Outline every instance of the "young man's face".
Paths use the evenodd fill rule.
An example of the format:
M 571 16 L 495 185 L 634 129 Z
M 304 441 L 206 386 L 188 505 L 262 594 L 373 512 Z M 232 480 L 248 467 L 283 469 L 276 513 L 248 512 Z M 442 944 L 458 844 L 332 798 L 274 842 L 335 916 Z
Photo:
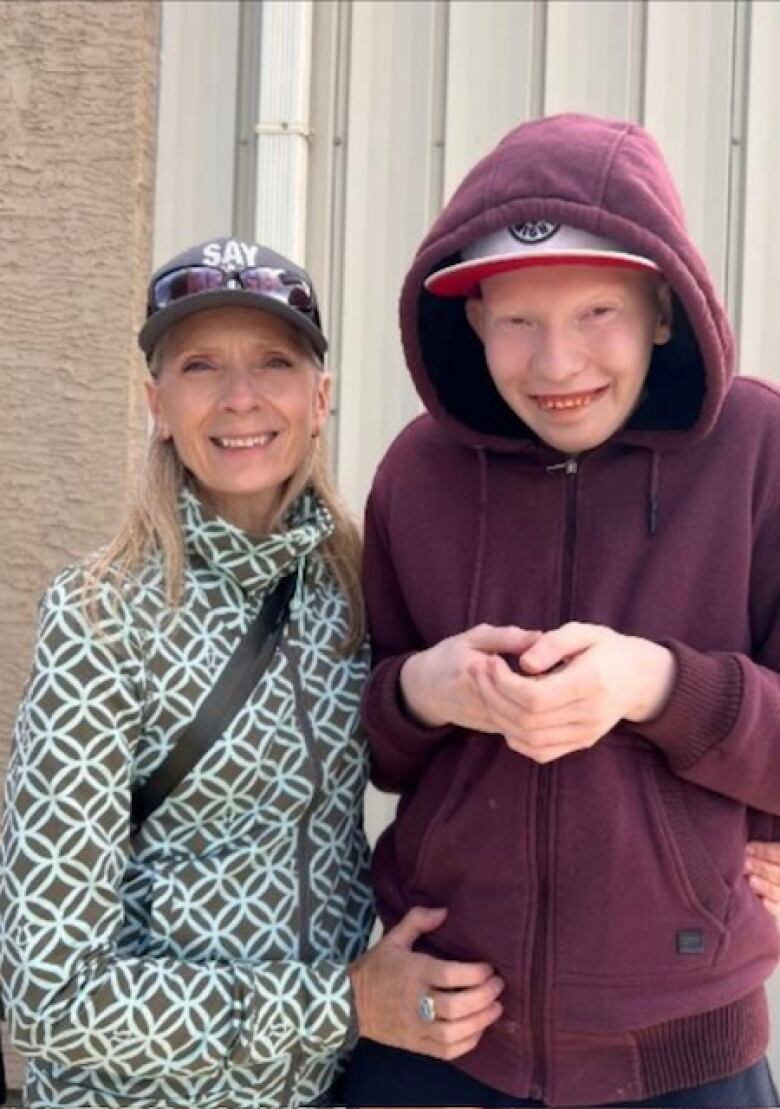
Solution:
M 654 344 L 667 342 L 671 334 L 669 290 L 654 274 L 633 269 L 587 265 L 561 265 L 522 269 L 489 278 L 482 283 L 482 298 L 466 301 L 467 316 L 484 344 L 488 366 L 500 395 L 528 427 L 553 448 L 571 454 L 594 448 L 605 441 L 627 421 L 639 401 Z

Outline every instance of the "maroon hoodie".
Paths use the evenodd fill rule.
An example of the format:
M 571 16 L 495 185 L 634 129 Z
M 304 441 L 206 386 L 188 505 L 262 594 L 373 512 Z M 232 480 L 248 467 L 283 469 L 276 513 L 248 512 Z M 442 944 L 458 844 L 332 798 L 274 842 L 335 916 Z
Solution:
M 639 1099 L 732 1074 L 760 1058 L 767 1044 L 767 1012 L 762 987 L 778 956 L 777 927 L 742 876 L 747 832 L 770 839 L 780 807 L 780 398 L 768 384 L 733 376 L 733 336 L 702 259 L 688 237 L 678 197 L 655 142 L 637 125 L 569 114 L 525 124 L 508 135 L 465 179 L 421 246 L 402 290 L 401 327 L 410 371 L 428 412 L 401 433 L 379 468 L 366 513 L 365 585 L 375 664 L 364 701 L 377 785 L 402 794 L 397 817 L 376 848 L 374 871 L 381 920 L 390 927 L 413 905 L 448 906 L 447 921 L 420 946 L 439 957 L 489 961 L 506 981 L 503 1017 L 457 1065 L 495 1088 L 561 1105 Z M 462 299 L 437 299 L 422 288 L 426 275 L 457 260 L 462 246 L 504 226 L 542 219 L 581 227 L 656 260 L 672 288 L 675 312 L 672 341 L 655 348 L 642 400 L 626 426 L 600 447 L 568 460 L 540 442 L 499 397 L 488 374 L 481 345 L 466 323 Z M 399 670 L 408 655 L 481 622 L 549 630 L 573 619 L 661 642 L 674 651 L 678 676 L 668 705 L 650 724 L 621 723 L 592 748 L 541 766 L 510 750 L 501 738 L 456 728 L 426 729 L 407 716 L 399 692 Z

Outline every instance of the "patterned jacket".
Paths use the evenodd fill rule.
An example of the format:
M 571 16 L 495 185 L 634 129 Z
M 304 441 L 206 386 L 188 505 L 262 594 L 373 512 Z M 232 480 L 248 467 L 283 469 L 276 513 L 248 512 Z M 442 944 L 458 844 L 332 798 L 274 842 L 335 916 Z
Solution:
M 161 568 L 152 562 L 129 586 L 104 585 L 96 619 L 81 603 L 82 568 L 60 574 L 44 598 L 33 671 L 19 713 L 8 783 L 3 846 L 3 960 L 0 974 L 13 1043 L 30 1058 L 27 1093 L 29 1107 L 192 1107 L 215 1109 L 312 1104 L 328 1089 L 351 1031 L 351 996 L 345 965 L 364 949 L 373 916 L 361 813 L 367 761 L 358 726 L 359 697 L 368 669 L 366 651 L 342 659 L 335 650 L 345 626 L 345 602 L 316 550 L 333 526 L 325 508 L 308 492 L 298 504 L 285 531 L 256 542 L 220 518 L 208 517 L 193 492 L 182 493 L 181 511 L 188 558 L 183 603 L 173 610 L 165 601 Z M 252 697 L 186 780 L 133 838 L 129 829 L 130 791 L 159 764 L 212 685 L 271 587 L 296 564 L 300 581 L 280 646 Z

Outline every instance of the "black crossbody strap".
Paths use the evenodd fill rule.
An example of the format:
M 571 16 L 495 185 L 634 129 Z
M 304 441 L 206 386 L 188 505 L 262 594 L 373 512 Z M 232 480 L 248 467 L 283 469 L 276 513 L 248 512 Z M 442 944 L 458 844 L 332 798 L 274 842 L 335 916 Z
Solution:
M 294 573 L 283 578 L 266 598 L 260 610 L 190 723 L 181 732 L 167 756 L 144 783 L 133 792 L 131 809 L 132 829 L 135 834 L 144 822 L 182 782 L 211 746 L 222 734 L 248 699 L 271 660 L 282 632 L 297 579 Z

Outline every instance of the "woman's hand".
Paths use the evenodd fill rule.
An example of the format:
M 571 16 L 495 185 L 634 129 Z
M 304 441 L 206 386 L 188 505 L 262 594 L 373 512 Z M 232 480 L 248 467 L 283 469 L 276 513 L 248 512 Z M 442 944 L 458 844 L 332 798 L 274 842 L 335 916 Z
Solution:
M 747 845 L 745 871 L 751 888 L 762 901 L 769 912 L 776 916 L 780 914 L 780 843 L 768 842 L 752 842 Z
M 387 1045 L 448 1060 L 464 1055 L 475 1047 L 485 1029 L 501 1016 L 502 1008 L 497 999 L 505 984 L 487 964 L 441 960 L 411 950 L 420 935 L 438 928 L 446 917 L 446 909 L 412 909 L 379 943 L 348 967 L 354 993 L 360 1035 Z M 432 999 L 436 1020 L 425 1020 L 420 1014 L 420 1002 L 425 996 Z

